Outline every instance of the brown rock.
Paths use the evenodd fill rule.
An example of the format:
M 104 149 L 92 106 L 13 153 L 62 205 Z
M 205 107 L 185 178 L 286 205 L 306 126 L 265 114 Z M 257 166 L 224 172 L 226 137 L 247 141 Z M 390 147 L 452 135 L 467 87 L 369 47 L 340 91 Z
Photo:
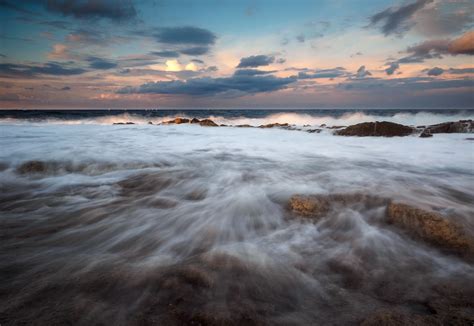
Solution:
M 385 198 L 372 196 L 358 193 L 354 193 L 352 194 L 342 194 L 320 195 L 295 195 L 290 198 L 288 206 L 291 211 L 301 216 L 318 220 L 323 217 L 335 206 L 361 205 L 366 208 L 386 205 L 390 201 Z
M 436 213 L 423 210 L 405 204 L 397 203 L 390 203 L 387 208 L 387 216 L 388 222 L 406 230 L 414 236 L 422 239 L 430 243 L 455 252 L 463 254 L 473 254 L 473 240 L 462 232 L 461 228 L 453 222 L 446 219 Z
M 199 124 L 202 126 L 210 126 L 217 127 L 218 125 L 216 123 L 209 119 L 204 119 L 199 122 Z
M 427 128 L 432 134 L 439 133 L 470 133 L 474 132 L 474 121 L 470 120 L 461 120 L 457 122 L 449 122 L 433 125 L 428 126 Z
M 201 122 L 200 121 L 200 120 L 196 118 L 194 118 L 189 122 L 193 124 Z
M 170 121 L 163 122 L 163 124 L 176 124 L 189 123 L 190 121 L 191 120 L 184 118 L 178 117 L 173 120 L 168 120 Z
M 24 163 L 17 168 L 17 172 L 21 174 L 37 173 L 41 173 L 46 171 L 47 170 L 47 166 L 44 162 L 40 161 L 32 160 L 34 161 L 29 161 Z
M 290 125 L 287 123 L 282 123 L 284 124 L 276 123 L 270 123 L 272 124 L 260 125 L 259 128 L 265 128 L 282 127 L 287 127 Z
M 252 128 L 254 127 L 248 124 L 240 124 L 242 125 L 237 125 L 234 127 L 243 128 Z
M 367 122 L 354 125 L 348 127 L 342 130 L 336 132 L 336 135 L 349 136 L 381 136 L 386 137 L 401 136 L 405 136 L 413 133 L 413 128 L 399 124 L 393 123 L 391 122 L 383 121 L 381 122 Z

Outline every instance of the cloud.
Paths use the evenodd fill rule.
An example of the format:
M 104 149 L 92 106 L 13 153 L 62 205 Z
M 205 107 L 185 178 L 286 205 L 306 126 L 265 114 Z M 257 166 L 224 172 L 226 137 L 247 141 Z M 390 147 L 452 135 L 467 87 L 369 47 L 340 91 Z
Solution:
M 202 64 L 206 63 L 202 60 L 198 59 L 193 59 L 190 61 L 197 63 Z
M 234 76 L 251 76 L 264 75 L 272 73 L 274 73 L 277 71 L 266 71 L 255 69 L 239 69 L 234 72 Z
M 90 68 L 101 70 L 106 70 L 110 69 L 115 68 L 118 66 L 117 63 L 112 62 L 102 58 L 96 57 L 91 56 L 86 59 L 90 64 L 89 63 Z
M 444 69 L 437 67 L 432 68 L 427 70 L 427 75 L 432 76 L 438 76 L 444 73 Z
M 34 77 L 38 75 L 46 75 L 65 76 L 78 75 L 87 72 L 87 70 L 80 68 L 70 68 L 64 67 L 60 64 L 55 62 L 50 62 L 40 66 L 27 65 L 19 64 L 9 64 L 11 63 L 0 64 L 0 76 L 8 78 L 23 77 Z
M 412 24 L 409 23 L 410 18 L 419 10 L 429 3 L 433 2 L 435 0 L 418 0 L 413 3 L 398 7 L 390 7 L 370 17 L 370 26 L 380 25 L 381 30 L 385 36 L 392 34 L 397 34 L 401 35 L 412 27 Z
M 457 1 L 458 2 L 440 1 L 433 6 L 427 7 L 419 11 L 416 15 L 416 24 L 414 30 L 425 36 L 431 37 L 433 35 L 450 35 L 454 33 L 458 33 L 464 31 L 468 26 L 472 26 L 474 12 L 472 9 L 472 3 L 467 2 Z
M 296 40 L 301 43 L 304 43 L 305 41 L 305 36 L 304 34 L 300 34 L 296 36 Z
M 449 53 L 454 55 L 459 54 L 474 55 L 474 30 L 472 31 L 467 32 L 460 37 L 456 39 L 451 42 L 448 49 Z
M 150 54 L 160 57 L 169 58 L 178 58 L 180 55 L 180 53 L 176 51 L 152 51 L 154 52 L 150 52 Z
M 53 45 L 53 50 L 49 53 L 48 54 L 48 58 L 53 59 L 70 59 L 69 48 L 68 46 L 64 44 L 59 43 Z
M 276 91 L 286 88 L 288 84 L 295 82 L 296 78 L 280 78 L 273 76 L 235 76 L 220 78 L 195 78 L 184 81 L 179 80 L 169 81 L 152 82 L 144 84 L 138 87 L 126 87 L 119 90 L 118 93 L 123 94 L 139 93 L 140 94 L 158 94 L 181 95 L 204 96 L 211 96 L 225 93 L 230 94 L 242 95 Z
M 67 91 L 71 90 L 71 87 L 67 86 L 63 87 L 59 90 L 63 91 Z
M 346 82 L 338 86 L 346 89 L 357 90 L 388 89 L 393 95 L 393 89 L 410 92 L 415 91 L 427 91 L 440 89 L 470 88 L 474 87 L 474 80 L 466 79 L 462 79 L 442 80 L 430 77 L 412 77 L 408 78 L 380 79 L 379 78 L 361 79 L 351 79 Z
M 474 31 L 469 31 L 458 38 L 451 40 L 447 39 L 441 40 L 429 40 L 407 48 L 406 52 L 411 54 L 396 61 L 399 63 L 419 63 L 432 58 L 441 59 L 445 55 L 474 55 Z
M 391 63 L 389 67 L 385 69 L 386 74 L 389 75 L 393 75 L 394 72 L 400 67 L 398 63 L 396 62 L 392 62 L 394 63 Z
M 337 67 L 337 68 L 330 69 L 318 70 L 312 73 L 301 71 L 298 74 L 298 79 L 309 79 L 328 78 L 335 78 L 345 76 L 347 76 L 347 73 L 345 69 L 341 67 Z
M 182 54 L 189 55 L 201 55 L 205 54 L 209 52 L 209 47 L 204 46 L 200 46 L 198 47 L 194 47 L 180 50 L 179 52 Z
M 45 4 L 46 9 L 52 12 L 60 13 L 65 16 L 71 16 L 82 19 L 98 19 L 102 18 L 109 19 L 113 21 L 118 21 L 129 20 L 135 18 L 137 14 L 136 10 L 131 0 L 88 0 L 84 1 L 70 0 L 47 0 Z
M 364 78 L 368 76 L 369 76 L 373 75 L 367 70 L 366 69 L 364 65 L 362 65 L 357 71 L 355 75 L 356 78 Z
M 451 74 L 474 74 L 474 68 L 450 68 L 448 72 Z
M 213 45 L 217 38 L 215 34 L 208 30 L 196 27 L 186 26 L 184 27 L 177 27 L 159 28 L 154 31 L 153 34 L 154 37 L 158 42 L 168 44 L 181 44 L 208 45 Z
M 19 101 L 20 99 L 20 97 L 16 94 L 11 93 L 8 93 L 4 94 L 0 94 L 0 101 Z
M 261 55 L 254 55 L 256 56 L 252 56 L 241 58 L 240 62 L 237 68 L 252 68 L 262 66 L 266 66 L 274 62 L 275 58 L 273 56 Z

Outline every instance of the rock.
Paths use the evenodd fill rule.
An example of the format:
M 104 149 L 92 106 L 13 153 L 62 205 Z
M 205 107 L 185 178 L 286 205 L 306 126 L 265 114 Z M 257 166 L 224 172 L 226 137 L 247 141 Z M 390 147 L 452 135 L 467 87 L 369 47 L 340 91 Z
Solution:
M 148 122 L 149 125 L 153 125 L 153 122 L 151 121 Z
M 336 135 L 349 136 L 381 136 L 385 137 L 402 136 L 406 136 L 413 133 L 413 129 L 410 127 L 386 121 L 380 122 L 367 122 L 354 125 L 348 127 L 342 130 L 336 132 Z
M 325 124 L 321 124 L 320 127 L 324 128 L 324 127 L 328 126 Z
M 427 129 L 425 129 L 420 135 L 419 137 L 422 138 L 428 138 L 433 136 L 429 130 Z
M 473 239 L 464 234 L 458 225 L 451 221 L 434 212 L 427 211 L 416 208 L 409 205 L 398 203 L 390 203 L 387 208 L 387 222 L 408 231 L 411 235 L 438 246 L 461 254 L 471 254 L 474 252 Z
M 201 122 L 200 121 L 200 120 L 196 118 L 194 118 L 189 122 L 193 124 Z
M 287 127 L 290 125 L 287 123 L 282 123 L 284 124 L 276 123 L 270 123 L 272 124 L 260 125 L 259 128 L 265 128 L 282 127 Z
M 225 124 L 221 124 L 218 126 L 223 127 L 227 127 L 227 125 Z
M 474 140 L 474 138 L 465 138 L 465 140 L 472 141 Z
M 439 133 L 473 133 L 474 131 L 474 121 L 472 120 L 461 120 L 457 122 L 449 122 L 433 125 L 428 126 L 427 128 L 432 134 Z
M 338 125 L 334 126 L 327 127 L 327 129 L 339 129 L 347 127 L 345 126 L 336 126 Z
M 41 173 L 46 171 L 47 170 L 47 166 L 44 162 L 35 160 L 33 161 L 29 161 L 22 164 L 17 168 L 17 172 L 21 174 L 37 173 Z
M 133 125 L 136 123 L 130 122 L 126 122 L 126 125 Z
M 210 126 L 217 127 L 218 125 L 216 123 L 209 119 L 204 119 L 199 122 L 199 124 L 202 126 Z
M 254 127 L 248 124 L 240 124 L 242 125 L 237 125 L 234 127 L 243 128 L 252 128 Z
M 176 124 L 189 123 L 190 121 L 191 120 L 184 118 L 178 117 L 173 120 L 171 120 L 163 122 L 163 124 Z
M 126 123 L 122 122 L 117 122 L 119 123 L 113 123 L 113 125 L 133 125 L 136 123 L 130 122 L 124 122 Z
M 310 129 L 306 131 L 309 133 L 319 133 L 323 130 L 321 129 Z
M 335 206 L 361 205 L 366 208 L 381 206 L 385 206 L 390 201 L 385 198 L 372 196 L 358 193 L 353 193 L 351 194 L 341 194 L 319 195 L 295 195 L 290 198 L 288 205 L 289 209 L 294 213 L 303 217 L 309 218 L 317 220 L 327 215 L 330 210 Z

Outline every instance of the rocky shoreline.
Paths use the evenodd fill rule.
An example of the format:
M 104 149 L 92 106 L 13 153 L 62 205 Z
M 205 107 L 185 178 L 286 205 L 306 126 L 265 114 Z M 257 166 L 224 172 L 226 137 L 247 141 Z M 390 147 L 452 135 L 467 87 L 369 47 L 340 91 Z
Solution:
M 247 124 L 232 125 L 218 124 L 210 119 L 204 119 L 200 120 L 196 118 L 189 119 L 180 117 L 174 119 L 162 122 L 156 125 L 169 125 L 192 124 L 208 127 L 225 127 L 248 128 L 256 128 L 265 129 L 276 128 L 290 130 L 304 131 L 310 133 L 319 133 L 325 129 L 339 136 L 376 137 L 401 137 L 411 135 L 419 135 L 420 138 L 428 138 L 433 136 L 433 134 L 448 133 L 474 133 L 474 120 L 462 120 L 424 126 L 408 126 L 387 121 L 365 122 L 356 124 L 349 126 L 328 126 L 324 124 L 317 126 L 305 125 L 301 127 L 287 123 L 272 123 L 263 125 L 255 126 Z M 119 122 L 112 125 L 133 125 L 136 123 L 130 122 Z M 153 125 L 151 121 L 147 123 Z

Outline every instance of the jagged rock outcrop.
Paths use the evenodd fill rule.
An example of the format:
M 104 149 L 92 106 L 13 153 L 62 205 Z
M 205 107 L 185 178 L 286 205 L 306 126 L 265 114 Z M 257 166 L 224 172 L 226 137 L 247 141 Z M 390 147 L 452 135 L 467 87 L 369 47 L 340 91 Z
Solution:
M 473 133 L 474 131 L 474 121 L 472 120 L 459 120 L 461 121 L 453 122 L 449 122 L 432 125 L 426 127 L 425 131 L 427 131 L 431 133 L 431 134 L 442 133 Z

